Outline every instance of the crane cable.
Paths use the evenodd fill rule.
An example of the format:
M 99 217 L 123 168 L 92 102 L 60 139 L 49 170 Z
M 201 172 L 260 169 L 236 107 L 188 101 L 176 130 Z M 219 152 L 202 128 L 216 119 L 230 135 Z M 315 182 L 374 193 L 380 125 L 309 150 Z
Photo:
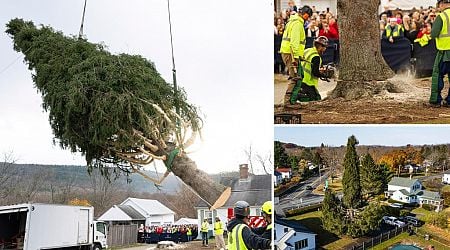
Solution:
M 83 11 L 81 23 L 79 32 L 78 39 L 82 39 L 83 35 L 83 31 L 84 25 L 85 14 L 86 8 L 87 0 L 84 1 L 84 6 Z

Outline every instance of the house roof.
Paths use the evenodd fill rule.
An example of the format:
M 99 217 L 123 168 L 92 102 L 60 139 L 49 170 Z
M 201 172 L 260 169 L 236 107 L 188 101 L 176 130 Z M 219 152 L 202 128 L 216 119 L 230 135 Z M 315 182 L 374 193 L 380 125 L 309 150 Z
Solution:
M 133 220 L 145 220 L 145 217 L 137 211 L 132 207 L 127 205 L 117 205 L 117 207 L 123 211 L 126 214 Z
M 411 195 L 407 190 L 403 189 L 397 191 L 401 192 L 403 195 L 407 196 Z
M 417 196 L 421 196 L 422 198 L 426 198 L 430 200 L 433 200 L 438 201 L 442 200 L 440 194 L 437 192 L 430 191 L 424 190 L 418 190 L 416 193 Z
M 311 234 L 316 234 L 299 222 L 295 220 L 290 220 L 284 219 L 278 216 L 275 216 L 275 224 L 277 224 L 292 228 L 297 232 L 301 232 Z
M 279 172 L 275 170 L 274 173 L 275 176 L 280 176 L 283 175 Z
M 291 172 L 291 168 L 277 168 L 277 171 L 281 173 Z
M 128 221 L 145 220 L 145 217 L 143 216 L 132 208 L 128 206 L 124 205 L 120 205 L 120 207 L 116 205 L 112 207 L 99 217 L 98 220 L 103 221 Z
M 271 199 L 272 175 L 250 175 L 248 179 L 243 180 L 236 177 L 226 177 L 221 179 L 221 184 L 225 186 L 231 187 L 232 192 L 230 197 L 227 201 L 222 207 L 233 207 L 237 201 L 244 201 L 248 202 L 252 206 L 262 206 L 263 203 Z M 209 207 L 204 201 L 200 201 L 196 207 Z
M 388 185 L 392 185 L 404 187 L 408 187 L 408 188 L 412 186 L 418 179 L 414 179 L 399 177 L 393 177 L 389 183 L 388 184 Z
M 173 211 L 168 208 L 158 201 L 156 200 L 145 199 L 133 198 L 127 198 L 123 203 L 122 201 L 121 205 L 127 205 L 136 206 L 143 210 L 149 215 L 156 215 L 171 214 L 175 214 Z

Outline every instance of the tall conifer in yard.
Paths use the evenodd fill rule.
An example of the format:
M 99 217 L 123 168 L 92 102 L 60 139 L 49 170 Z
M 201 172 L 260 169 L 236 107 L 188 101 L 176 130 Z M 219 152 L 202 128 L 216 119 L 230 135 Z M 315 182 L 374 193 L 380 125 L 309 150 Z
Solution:
M 352 135 L 348 140 L 346 152 L 343 165 L 344 171 L 342 182 L 343 188 L 343 202 L 345 207 L 350 208 L 358 208 L 361 203 L 361 194 L 360 173 L 360 169 L 358 156 L 356 150 L 356 146 L 359 142 L 357 141 L 356 137 Z
M 371 155 L 367 153 L 363 158 L 361 164 L 361 182 L 362 192 L 364 195 L 371 196 L 375 194 L 379 194 L 380 190 L 382 190 L 383 186 L 383 182 L 381 179 L 382 173 L 380 172 L 381 168 L 380 166 L 376 165 Z

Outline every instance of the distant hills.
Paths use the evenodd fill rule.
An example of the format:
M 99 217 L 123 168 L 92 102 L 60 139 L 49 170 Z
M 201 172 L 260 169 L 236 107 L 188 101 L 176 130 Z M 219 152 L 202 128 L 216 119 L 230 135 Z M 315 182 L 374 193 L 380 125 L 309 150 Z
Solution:
M 83 189 L 91 186 L 91 179 L 86 166 L 56 165 L 26 164 L 13 164 L 14 171 L 21 177 L 26 180 L 28 176 L 31 176 L 37 173 L 45 173 L 49 179 L 48 181 L 56 184 L 61 183 L 66 183 L 74 180 L 74 186 Z M 131 174 L 127 180 L 126 176 L 122 175 L 115 181 L 124 189 L 130 189 L 136 192 L 143 192 L 152 193 L 158 191 L 156 187 L 152 182 L 137 174 Z M 178 178 L 171 173 L 163 182 L 160 188 L 164 193 L 174 193 L 179 190 L 182 184 Z M 221 176 L 238 176 L 239 172 L 228 172 L 225 173 L 210 175 L 215 181 L 219 182 Z M 157 176 L 162 176 L 163 173 L 157 173 L 154 171 L 142 171 L 151 177 L 157 178 Z M 46 191 L 46 187 L 42 187 L 41 191 Z

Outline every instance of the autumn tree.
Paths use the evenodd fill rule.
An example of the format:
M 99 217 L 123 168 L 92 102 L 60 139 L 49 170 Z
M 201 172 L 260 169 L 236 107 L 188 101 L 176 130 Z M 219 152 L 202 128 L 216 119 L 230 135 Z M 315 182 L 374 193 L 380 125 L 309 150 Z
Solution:
M 356 150 L 356 146 L 359 142 L 357 141 L 356 137 L 352 135 L 352 136 L 348 138 L 347 147 L 343 165 L 344 170 L 342 182 L 343 188 L 343 202 L 345 207 L 351 209 L 358 208 L 361 204 L 361 195 L 360 172 L 360 165 L 358 156 Z
M 14 49 L 24 54 L 24 59 L 32 73 L 32 78 L 42 98 L 43 110 L 49 113 L 49 120 L 55 139 L 61 148 L 81 153 L 85 157 L 88 169 L 99 168 L 103 174 L 105 169 L 111 168 L 116 172 L 122 171 L 128 174 L 137 173 L 157 183 L 161 181 L 147 176 L 141 171 L 142 167 L 156 160 L 163 161 L 167 169 L 165 176 L 172 172 L 190 186 L 209 203 L 213 204 L 226 188 L 215 182 L 204 172 L 198 169 L 194 161 L 189 158 L 187 149 L 195 140 L 202 127 L 202 121 L 196 107 L 187 100 L 186 94 L 182 89 L 174 90 L 173 85 L 166 82 L 157 71 L 154 63 L 140 56 L 124 54 L 114 55 L 107 51 L 104 45 L 91 43 L 86 40 L 73 37 L 67 37 L 47 26 L 36 27 L 33 22 L 20 19 L 13 19 L 7 25 L 7 34 L 13 39 Z
M 378 17 L 378 9 L 380 5 L 380 0 L 355 1 L 351 0 L 338 0 L 337 5 L 340 45 L 340 54 L 339 77 L 336 88 L 333 91 L 331 97 L 343 97 L 349 99 L 353 99 L 370 96 L 383 89 L 391 90 L 393 87 L 385 81 L 393 76 L 393 72 L 382 58 Z M 360 25 L 362 17 L 365 21 L 364 29 L 354 29 Z M 364 12 L 364 18 L 360 15 Z
M 378 162 L 381 164 L 383 163 L 389 166 L 390 170 L 395 173 L 396 173 L 396 171 L 399 176 L 402 169 L 400 168 L 406 164 L 407 156 L 406 152 L 404 150 L 396 149 L 398 150 L 393 150 L 385 154 L 380 158 Z

